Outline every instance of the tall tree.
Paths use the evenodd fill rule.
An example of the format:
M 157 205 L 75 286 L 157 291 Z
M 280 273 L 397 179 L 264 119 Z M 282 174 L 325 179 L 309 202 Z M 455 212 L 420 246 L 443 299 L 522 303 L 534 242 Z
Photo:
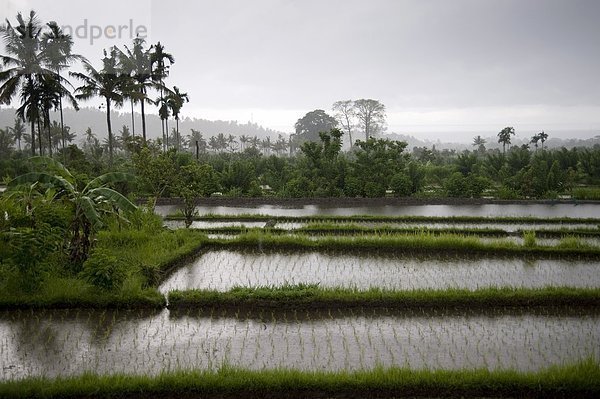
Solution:
M 512 127 L 505 127 L 505 128 L 501 130 L 498 134 L 498 142 L 503 144 L 503 154 L 505 154 L 506 146 L 507 144 L 511 145 L 511 136 L 515 135 L 515 129 Z
M 105 101 L 107 116 L 107 124 L 109 143 L 109 157 L 111 166 L 113 159 L 113 137 L 111 119 L 111 104 L 118 106 L 122 105 L 123 101 L 123 96 L 122 91 L 125 80 L 117 67 L 117 58 L 118 50 L 113 46 L 108 53 L 104 50 L 103 67 L 99 72 L 91 64 L 84 62 L 84 68 L 86 73 L 71 72 L 71 75 L 83 82 L 83 85 L 76 89 L 77 99 L 87 100 L 96 96 L 102 97 Z
M 484 153 L 485 152 L 485 148 L 486 140 L 484 139 L 479 135 L 473 139 L 473 143 L 472 145 L 477 148 L 477 149 L 480 153 Z
M 315 142 L 320 141 L 319 134 L 321 132 L 328 132 L 337 126 L 337 121 L 323 110 L 318 109 L 309 112 L 296 122 L 295 127 L 296 134 L 295 139 L 298 145 L 307 141 L 313 141 Z
M 32 152 L 35 156 L 35 127 L 39 120 L 40 114 L 39 110 L 40 102 L 40 86 L 39 82 L 43 75 L 53 73 L 46 65 L 46 58 L 41 48 L 42 27 L 35 12 L 31 11 L 27 20 L 18 12 L 17 17 L 17 25 L 13 27 L 10 21 L 6 20 L 6 24 L 0 27 L 0 33 L 3 38 L 7 54 L 1 56 L 2 62 L 5 69 L 0 72 L 0 82 L 4 82 L 0 88 L 0 102 L 9 105 L 15 94 L 19 91 L 21 100 L 20 116 L 31 124 Z
M 385 125 L 386 114 L 385 113 L 385 106 L 377 100 L 369 99 L 361 99 L 354 101 L 354 107 L 355 113 L 359 121 L 359 125 L 365 134 L 365 140 L 367 140 L 371 137 L 376 135 L 382 131 Z
M 150 54 L 152 80 L 157 83 L 160 95 L 157 101 L 159 108 L 159 115 L 161 118 L 161 123 L 163 139 L 168 148 L 168 126 L 169 108 L 165 94 L 164 80 L 169 74 L 169 68 L 174 62 L 174 57 L 170 54 L 166 52 L 164 46 L 159 42 L 151 47 Z M 169 61 L 169 65 L 165 64 Z
M 544 144 L 548 137 L 548 134 L 543 131 L 538 134 L 538 135 L 540 139 L 542 146 L 542 151 L 544 148 Z
M 540 137 L 539 134 L 536 134 L 531 138 L 530 143 L 534 144 L 536 150 L 537 152 L 538 146 L 538 142 L 540 141 Z
M 71 36 L 63 32 L 56 22 L 52 21 L 47 24 L 49 31 L 43 34 L 42 41 L 43 48 L 49 61 L 49 68 L 55 71 L 60 80 L 62 69 L 66 68 L 75 62 L 84 62 L 87 60 L 80 55 L 72 53 L 73 40 Z M 61 91 L 58 98 L 58 105 L 60 113 L 60 119 L 62 146 L 64 151 L 66 139 L 64 124 L 63 107 L 62 100 L 65 94 L 67 94 L 71 104 L 77 111 L 78 107 L 77 103 L 69 91 L 65 93 Z M 64 90 L 64 85 L 60 87 Z
M 17 140 L 19 153 L 21 150 L 21 141 L 23 138 L 26 131 L 26 128 L 21 118 L 17 117 L 16 117 L 14 121 L 14 125 L 11 129 L 11 131 L 16 140 Z
M 133 89 L 138 91 L 136 98 L 140 103 L 141 108 L 142 130 L 143 142 L 147 142 L 146 126 L 145 105 L 147 103 L 154 104 L 147 94 L 149 90 L 156 87 L 155 83 L 152 79 L 152 63 L 150 50 L 145 48 L 145 39 L 137 37 L 133 41 L 133 46 L 130 48 L 125 45 L 125 52 L 119 52 L 119 67 L 122 72 L 130 76 L 133 80 L 134 84 L 128 84 L 125 88 Z
M 182 108 L 185 103 L 190 101 L 187 93 L 182 93 L 177 86 L 174 86 L 172 91 L 168 95 L 168 99 L 167 103 L 171 110 L 174 118 L 176 122 L 176 129 L 175 131 L 176 135 L 177 149 L 180 150 L 180 144 L 181 140 L 179 132 L 179 116 Z
M 344 131 L 348 133 L 348 137 L 350 142 L 350 148 L 354 144 L 352 140 L 352 130 L 355 124 L 354 120 L 356 116 L 354 105 L 354 102 L 351 100 L 345 100 L 341 101 L 338 101 L 333 104 L 332 109 L 335 113 L 334 116 Z

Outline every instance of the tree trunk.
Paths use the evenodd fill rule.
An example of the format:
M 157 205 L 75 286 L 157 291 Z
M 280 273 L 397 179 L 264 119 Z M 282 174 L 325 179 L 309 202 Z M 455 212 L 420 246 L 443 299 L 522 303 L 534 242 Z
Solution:
M 53 156 L 52 145 L 52 141 L 51 128 L 50 123 L 49 110 L 45 110 L 44 113 L 44 125 L 47 130 L 48 142 L 49 156 L 51 157 Z
M 108 130 L 109 146 L 109 164 L 112 168 L 113 160 L 113 141 L 112 130 L 110 112 L 110 99 L 106 98 L 107 114 L 107 126 Z
M 141 110 L 142 124 L 142 128 L 143 140 L 144 144 L 145 144 L 147 140 L 146 134 L 146 130 L 145 111 L 144 104 L 145 96 L 144 89 L 142 89 L 142 96 L 143 94 L 141 101 Z
M 180 151 L 181 143 L 179 132 L 179 126 L 178 122 L 179 120 L 180 119 L 176 118 L 176 128 L 177 150 Z
M 169 136 L 168 123 L 168 119 L 169 118 L 165 119 L 165 126 L 166 144 L 166 148 L 168 151 L 169 147 Z
M 132 129 L 132 137 L 135 137 L 135 133 L 134 110 L 134 103 L 133 98 L 129 101 L 131 101 L 131 111 Z
M 42 134 L 42 130 L 41 128 L 39 114 L 37 118 L 38 136 L 39 154 L 41 156 L 43 156 Z
M 63 107 L 62 106 L 62 93 L 59 99 L 60 120 L 61 126 L 61 137 L 62 141 L 63 157 L 63 161 L 66 162 L 66 149 L 65 151 L 66 145 L 66 141 L 64 127 Z
M 32 156 L 35 156 L 35 121 L 33 118 L 31 121 L 31 146 Z

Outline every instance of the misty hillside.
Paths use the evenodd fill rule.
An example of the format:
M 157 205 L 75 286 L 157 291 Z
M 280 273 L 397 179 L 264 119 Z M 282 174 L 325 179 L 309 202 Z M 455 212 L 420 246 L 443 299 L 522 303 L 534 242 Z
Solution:
M 190 134 L 190 129 L 194 129 L 203 133 L 204 137 L 209 137 L 221 133 L 237 136 L 244 135 L 264 138 L 268 136 L 275 138 L 280 134 L 285 133 L 265 128 L 254 123 L 241 124 L 235 121 L 214 121 L 192 118 L 182 118 L 179 124 L 180 133 L 182 136 Z M 66 125 L 71 127 L 71 131 L 77 134 L 76 142 L 80 142 L 86 130 L 89 126 L 99 139 L 107 136 L 106 119 L 106 112 L 92 108 L 83 108 L 77 112 L 71 109 L 64 109 L 64 120 Z M 161 137 L 161 121 L 157 115 L 146 115 L 147 136 L 151 139 Z M 131 129 L 131 114 L 126 113 L 112 112 L 111 115 L 113 131 L 117 135 L 124 124 Z M 13 126 L 16 111 L 13 108 L 0 109 L 0 126 Z M 135 135 L 141 135 L 141 114 L 135 113 Z M 51 113 L 51 118 L 58 121 L 60 117 L 58 113 Z M 175 127 L 175 120 L 170 119 L 169 124 L 169 130 Z M 29 132 L 29 125 L 27 131 Z

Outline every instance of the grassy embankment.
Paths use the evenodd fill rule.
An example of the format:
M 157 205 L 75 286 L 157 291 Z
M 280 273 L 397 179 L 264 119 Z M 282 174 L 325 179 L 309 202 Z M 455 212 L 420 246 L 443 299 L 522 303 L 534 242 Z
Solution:
M 23 308 L 114 307 L 164 307 L 166 302 L 164 296 L 157 291 L 156 285 L 164 272 L 197 253 L 205 241 L 205 235 L 192 230 L 169 231 L 161 229 L 154 231 L 138 231 L 134 230 L 114 231 L 102 231 L 97 237 L 96 249 L 100 249 L 120 260 L 126 276 L 123 283 L 111 290 L 107 290 L 96 287 L 78 275 L 70 275 L 52 270 L 46 271 L 39 286 L 33 291 L 23 291 L 18 276 L 7 273 L 8 277 L 0 283 L 0 309 Z
M 168 294 L 169 308 L 196 307 L 235 308 L 239 307 L 275 309 L 305 309 L 367 307 L 379 307 L 404 309 L 415 308 L 471 308 L 563 306 L 600 307 L 600 288 L 586 289 L 563 287 L 550 287 L 537 289 L 517 288 L 486 288 L 473 291 L 462 289 L 398 291 L 374 288 L 363 290 L 340 288 L 322 288 L 315 285 L 296 285 L 294 286 L 249 288 L 245 287 L 237 287 L 225 292 L 210 290 L 197 290 L 173 291 Z
M 451 371 L 415 370 L 396 368 L 351 372 L 317 372 L 290 370 L 273 370 L 251 371 L 224 366 L 216 371 L 185 371 L 166 373 L 154 377 L 125 375 L 97 376 L 88 374 L 78 377 L 54 379 L 35 378 L 0 383 L 0 398 L 66 398 L 75 397 L 98 398 L 170 398 L 174 397 L 197 398 L 217 397 L 226 398 L 289 398 L 293 397 L 364 398 L 410 397 L 420 396 L 435 397 L 523 397 L 558 398 L 588 398 L 600 396 L 600 365 L 594 358 L 577 364 L 550 368 L 536 372 L 473 370 Z
M 381 236 L 325 237 L 314 239 L 300 235 L 286 235 L 272 234 L 267 231 L 254 230 L 230 239 L 213 239 L 207 240 L 207 246 L 215 248 L 232 248 L 236 249 L 257 248 L 264 250 L 297 250 L 392 253 L 410 255 L 424 254 L 429 255 L 455 254 L 481 256 L 523 256 L 543 258 L 600 258 L 600 247 L 587 244 L 574 237 L 568 237 L 561 240 L 559 244 L 552 246 L 539 245 L 536 241 L 534 235 L 526 235 L 524 244 L 520 244 L 507 240 L 483 241 L 477 237 L 449 234 L 431 234 L 426 232 L 418 231 L 413 234 Z
M 257 231 L 267 231 L 272 234 L 301 234 L 321 236 L 328 235 L 402 235 L 419 233 L 436 234 L 449 234 L 488 237 L 509 237 L 514 236 L 518 237 L 531 232 L 540 238 L 590 237 L 588 238 L 600 237 L 600 228 L 583 228 L 537 229 L 517 230 L 513 232 L 497 228 L 442 227 L 438 228 L 424 227 L 396 227 L 384 224 L 380 226 L 372 227 L 355 224 L 335 223 L 311 223 L 295 229 L 268 228 L 264 229 L 255 227 L 237 226 L 230 226 L 199 228 L 194 229 L 205 234 L 227 234 L 234 235 Z

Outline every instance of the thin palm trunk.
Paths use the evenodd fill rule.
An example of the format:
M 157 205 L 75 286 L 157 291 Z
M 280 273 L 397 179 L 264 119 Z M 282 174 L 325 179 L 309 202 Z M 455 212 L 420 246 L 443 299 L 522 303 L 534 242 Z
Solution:
M 53 148 L 52 141 L 51 128 L 50 123 L 49 110 L 47 109 L 45 110 L 44 111 L 44 126 L 46 129 L 46 131 L 48 139 L 48 144 L 49 156 L 52 157 L 53 155 L 52 146 Z
M 36 119 L 37 119 L 38 137 L 39 153 L 42 157 L 43 155 L 42 134 L 42 128 L 41 130 L 40 119 L 38 115 Z
M 31 122 L 31 146 L 32 156 L 35 156 L 35 121 L 32 117 Z
M 66 147 L 66 143 L 64 125 L 64 121 L 62 103 L 62 93 L 59 99 L 60 120 L 61 126 L 61 135 L 63 154 L 63 159 L 66 163 L 66 153 L 65 149 Z
M 168 119 L 169 118 L 165 119 L 165 127 L 166 141 L 167 151 L 169 147 L 169 136 L 168 123 Z
M 177 145 L 177 149 L 179 152 L 181 145 L 180 137 L 179 133 L 179 129 L 178 118 L 176 118 L 176 127 Z
M 135 121 L 134 114 L 134 102 L 133 98 L 129 101 L 131 101 L 131 111 L 132 129 L 132 136 L 135 137 L 135 124 L 134 119 Z
M 113 160 L 113 141 L 112 130 L 110 112 L 110 99 L 106 98 L 107 112 L 107 123 L 109 142 L 109 163 L 112 168 Z
M 146 126 L 145 115 L 144 100 L 145 96 L 144 89 L 142 89 L 141 111 L 142 123 L 142 127 L 143 141 L 145 144 L 147 139 L 146 134 Z

